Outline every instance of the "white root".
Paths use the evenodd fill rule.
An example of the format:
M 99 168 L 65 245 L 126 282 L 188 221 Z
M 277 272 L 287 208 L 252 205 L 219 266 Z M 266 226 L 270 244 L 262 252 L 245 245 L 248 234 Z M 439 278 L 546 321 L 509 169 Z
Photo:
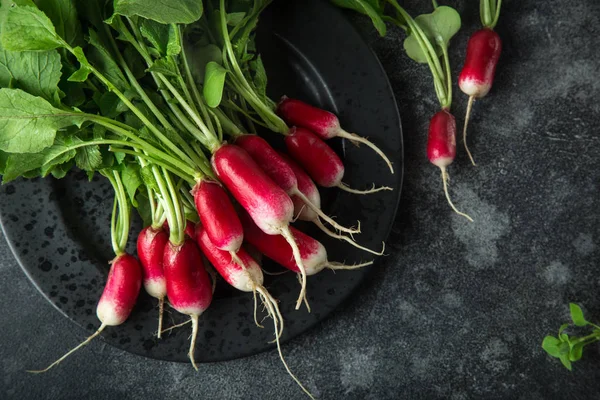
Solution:
M 476 166 L 476 164 L 467 144 L 467 129 L 473 104 L 475 99 L 474 96 L 470 96 L 469 99 L 467 107 L 464 125 L 463 130 L 463 141 L 465 149 L 471 161 L 473 166 Z
M 191 319 L 183 322 L 170 327 L 163 330 L 162 331 L 161 333 L 163 334 L 170 331 L 183 326 L 191 322 L 192 321 Z
M 303 297 L 302 300 L 306 307 L 308 312 L 310 313 L 311 311 L 311 309 L 306 297 L 306 292 L 305 292 Z M 298 281 L 301 282 L 301 274 L 297 274 Z
M 363 267 L 368 266 L 373 264 L 373 260 L 368 262 L 360 263 L 351 265 L 347 265 L 342 263 L 336 262 L 328 262 L 327 267 L 326 265 L 327 268 L 335 271 L 336 270 L 352 270 L 359 269 Z
M 42 373 L 46 372 L 52 368 L 57 365 L 65 359 L 70 355 L 78 350 L 88 344 L 105 329 L 107 325 L 102 324 L 96 332 L 88 337 L 88 338 L 54 362 L 44 369 L 40 370 L 27 370 L 27 372 L 34 373 Z
M 159 299 L 159 310 L 158 329 L 157 336 L 160 340 L 162 337 L 163 315 L 164 311 L 164 296 Z
M 281 234 L 291 246 L 294 258 L 295 261 L 300 271 L 301 277 L 301 289 L 295 308 L 297 310 L 299 309 L 306 294 L 307 277 L 303 261 L 297 244 L 288 226 L 281 229 Z
M 329 224 L 337 230 L 343 232 L 349 233 L 351 234 L 356 233 L 360 233 L 360 220 L 358 223 L 358 229 L 350 228 L 345 227 L 339 224 L 334 220 L 326 214 L 318 207 L 309 200 L 303 193 L 298 190 L 293 194 L 299 197 L 304 203 L 307 206 L 311 209 L 320 217 Z
M 242 260 L 239 257 L 235 251 L 229 251 L 230 254 L 233 262 L 236 264 L 237 264 L 245 271 L 247 267 L 246 266 Z
M 374 183 L 371 189 L 364 190 L 360 190 L 354 189 L 350 187 L 346 184 L 342 182 L 336 186 L 338 187 L 338 188 L 347 192 L 360 195 L 371 194 L 376 193 L 382 191 L 391 191 L 394 189 L 388 186 L 376 187 Z
M 442 175 L 443 184 L 444 190 L 445 195 L 448 202 L 453 211 L 459 215 L 464 217 L 470 221 L 471 222 L 473 222 L 473 219 L 468 215 L 464 213 L 457 210 L 457 209 L 452 202 L 449 195 L 447 183 L 449 179 L 448 174 L 445 167 L 440 167 Z
M 331 237 L 341 240 L 343 240 L 349 243 L 355 247 L 362 250 L 373 254 L 379 256 L 383 256 L 385 249 L 385 242 L 382 242 L 382 251 L 378 252 L 365 247 L 358 244 L 351 238 L 344 235 L 333 232 L 323 225 L 323 224 L 318 217 L 312 221 L 325 233 Z
M 362 143 L 368 146 L 376 152 L 386 163 L 390 170 L 392 174 L 394 174 L 394 170 L 391 162 L 387 156 L 374 144 L 367 139 L 356 134 L 347 132 L 342 129 L 340 129 L 336 136 L 343 138 L 348 139 L 354 143 Z
M 291 371 L 283 356 L 280 343 L 280 338 L 283 331 L 283 327 L 284 323 L 277 302 L 268 292 L 263 286 L 257 286 L 256 289 L 260 295 L 267 309 L 268 314 L 272 317 L 274 325 L 275 335 L 275 341 L 279 356 L 287 372 L 290 376 L 307 395 L 313 400 L 315 400 L 314 396 L 306 389 L 295 375 Z
M 197 371 L 199 370 L 197 365 L 196 365 L 194 353 L 196 341 L 198 330 L 198 315 L 191 315 L 192 327 L 192 334 L 188 356 L 189 356 L 191 363 L 195 370 Z

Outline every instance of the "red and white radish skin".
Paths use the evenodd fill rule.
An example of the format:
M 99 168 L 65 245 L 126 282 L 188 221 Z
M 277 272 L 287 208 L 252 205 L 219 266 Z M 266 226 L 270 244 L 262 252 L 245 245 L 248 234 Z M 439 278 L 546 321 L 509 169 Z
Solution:
M 275 339 L 280 358 L 288 373 L 301 388 L 306 393 L 312 398 L 312 396 L 290 370 L 283 356 L 279 341 L 285 325 L 276 300 L 271 295 L 263 285 L 263 276 L 262 269 L 243 247 L 237 253 L 237 257 L 243 262 L 242 266 L 231 262 L 231 258 L 229 253 L 219 249 L 212 243 L 207 231 L 203 227 L 201 223 L 196 225 L 196 239 L 203 253 L 223 278 L 232 286 L 241 291 L 254 293 L 255 299 L 255 309 L 254 313 L 256 325 L 261 326 L 258 322 L 256 315 L 256 293 L 260 294 L 261 300 L 267 311 L 269 316 L 273 319 L 275 332 Z M 284 239 L 284 243 L 289 247 L 288 243 Z M 275 236 L 283 240 L 281 236 Z
M 243 243 L 243 229 L 229 196 L 223 187 L 216 181 L 203 180 L 196 184 L 192 192 L 195 204 L 200 220 L 209 237 L 218 249 L 229 252 L 231 259 L 242 266 L 242 260 L 237 259 L 236 255 Z
M 169 235 L 161 228 L 155 228 L 152 226 L 148 226 L 141 231 L 138 235 L 137 242 L 137 251 L 143 271 L 143 284 L 147 293 L 159 300 L 159 314 L 158 331 L 157 336 L 161 339 L 162 331 L 162 327 L 164 303 L 164 299 L 166 295 L 166 283 L 163 266 L 163 257 L 165 247 L 169 239 Z
M 244 227 L 245 237 L 247 241 L 258 249 L 262 254 L 286 268 L 294 272 L 299 272 L 298 266 L 292 253 L 292 250 L 289 244 L 279 236 L 264 234 L 245 213 L 241 213 L 240 218 Z M 333 269 L 356 269 L 367 265 L 371 265 L 373 261 L 354 265 L 345 265 L 338 263 L 328 261 L 326 248 L 318 241 L 295 228 L 291 226 L 290 230 L 299 248 L 307 275 L 314 275 L 326 268 Z
M 167 296 L 172 307 L 179 312 L 190 316 L 192 323 L 192 336 L 188 355 L 193 366 L 197 371 L 194 355 L 194 351 L 198 327 L 198 318 L 209 306 L 213 298 L 212 283 L 204 267 L 200 250 L 193 239 L 186 238 L 182 244 L 174 244 L 169 241 L 165 247 L 163 263 L 167 287 Z
M 306 287 L 306 275 L 300 254 L 297 246 L 290 231 L 289 225 L 293 219 L 293 202 L 284 190 L 279 187 L 256 163 L 246 151 L 237 145 L 224 144 L 214 152 L 211 160 L 213 168 L 218 178 L 228 189 L 233 196 L 248 213 L 264 233 L 271 235 L 282 235 L 292 247 L 302 276 L 301 291 L 295 308 L 299 308 L 305 295 Z
M 456 124 L 454 116 L 447 110 L 443 109 L 436 113 L 430 120 L 427 148 L 427 156 L 431 163 L 440 168 L 442 176 L 444 191 L 448 202 L 452 209 L 458 214 L 472 221 L 471 217 L 457 210 L 451 200 L 448 192 L 447 183 L 448 180 L 447 167 L 453 162 L 456 155 Z
M 299 190 L 297 176 L 289 165 L 276 150 L 274 150 L 268 142 L 262 138 L 256 135 L 240 135 L 235 139 L 235 144 L 243 148 L 273 181 L 289 195 L 292 199 L 297 198 L 301 199 L 305 205 L 337 230 L 349 233 L 359 233 L 358 229 L 347 228 L 339 224 L 323 212 L 320 208 L 320 197 L 318 204 L 314 204 L 309 197 L 305 196 L 303 192 Z
M 318 108 L 296 99 L 289 98 L 284 95 L 278 105 L 277 111 L 289 125 L 302 127 L 310 130 L 316 134 L 324 140 L 330 139 L 336 137 L 346 138 L 356 143 L 364 143 L 373 149 L 387 164 L 391 172 L 394 173 L 394 169 L 390 160 L 380 149 L 367 139 L 353 133 L 349 133 L 343 129 L 337 116 L 331 112 Z
M 379 252 L 374 251 L 358 244 L 351 238 L 344 235 L 333 232 L 326 227 L 320 220 L 318 215 L 310 208 L 305 206 L 305 203 L 297 196 L 291 196 L 294 203 L 294 212 L 297 219 L 312 222 L 320 228 L 323 232 L 332 237 L 337 239 L 346 241 L 353 246 L 376 255 L 382 255 L 385 249 L 385 242 L 383 245 L 383 249 Z M 297 179 L 298 185 L 298 190 L 304 194 L 314 204 L 320 207 L 321 201 L 320 195 L 316 186 L 312 180 L 308 175 L 301 167 L 285 154 L 279 152 L 279 154 L 292 170 Z M 360 222 L 357 230 L 360 230 Z
M 459 77 L 458 83 L 461 90 L 470 97 L 467 108 L 463 133 L 463 138 L 466 150 L 473 164 L 475 163 L 466 143 L 466 136 L 468 123 L 474 100 L 486 96 L 492 86 L 497 65 L 502 49 L 502 43 L 500 37 L 493 29 L 488 28 L 484 28 L 473 33 L 468 42 L 465 63 Z
M 138 297 L 142 282 L 142 269 L 139 262 L 134 256 L 127 254 L 121 254 L 112 261 L 106 284 L 96 309 L 96 313 L 101 325 L 97 331 L 80 344 L 44 369 L 35 371 L 28 371 L 35 373 L 41 373 L 47 371 L 61 362 L 74 352 L 86 345 L 94 338 L 100 334 L 107 326 L 116 326 L 121 324 L 127 320 L 135 304 Z
M 383 190 L 392 190 L 392 188 L 386 187 L 381 187 L 363 191 L 350 188 L 342 182 L 345 171 L 344 165 L 339 157 L 332 148 L 319 137 L 307 129 L 299 127 L 293 127 L 289 131 L 285 138 L 285 144 L 288 151 L 292 158 L 299 163 L 302 167 L 318 185 L 329 188 L 336 187 L 349 192 L 357 194 L 365 194 L 374 193 Z

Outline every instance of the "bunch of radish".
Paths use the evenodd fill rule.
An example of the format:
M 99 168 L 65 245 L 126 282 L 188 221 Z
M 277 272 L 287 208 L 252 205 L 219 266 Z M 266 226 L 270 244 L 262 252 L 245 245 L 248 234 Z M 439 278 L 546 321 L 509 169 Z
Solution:
M 21 3 L 1 8 L 0 52 L 7 71 L 24 82 L 37 79 L 42 84 L 0 88 L 2 177 L 4 183 L 19 177 L 47 176 L 62 177 L 74 166 L 90 174 L 99 172 L 110 181 L 116 194 L 111 223 L 111 236 L 115 257 L 110 263 L 106 286 L 96 308 L 100 326 L 95 333 L 41 372 L 49 370 L 109 327 L 124 323 L 134 307 L 141 287 L 158 302 L 157 337 L 181 324 L 164 329 L 163 314 L 167 306 L 190 318 L 192 334 L 187 356 L 196 370 L 195 347 L 201 316 L 210 306 L 218 278 L 255 298 L 254 322 L 259 326 L 257 297 L 272 320 L 278 353 L 288 373 L 310 395 L 286 364 L 279 341 L 285 327 L 278 301 L 268 292 L 258 258 L 265 256 L 298 275 L 300 287 L 295 307 L 307 306 L 308 277 L 326 269 L 349 270 L 372 265 L 372 259 L 352 265 L 329 260 L 324 245 L 292 225 L 297 219 L 312 222 L 326 234 L 374 255 L 384 254 L 356 243 L 353 236 L 361 233 L 359 220 L 354 227 L 343 226 L 321 208 L 321 198 L 317 185 L 363 195 L 392 190 L 388 187 L 350 188 L 344 182 L 344 163 L 326 141 L 336 137 L 364 144 L 378 154 L 393 174 L 392 162 L 375 144 L 356 134 L 345 131 L 335 115 L 295 99 L 284 98 L 277 104 L 265 95 L 266 78 L 259 56 L 253 53 L 253 32 L 260 14 L 269 1 L 247 2 L 242 18 L 232 25 L 225 0 L 191 4 L 184 0 L 172 0 L 168 7 L 139 0 L 116 0 L 108 10 L 102 0 L 92 0 L 84 5 L 74 2 L 68 15 L 53 9 Z M 183 39 L 200 33 L 204 47 L 201 77 L 195 76 Z M 137 257 L 126 253 L 133 206 L 146 226 L 137 235 Z M 283 135 L 286 153 L 275 150 L 255 129 L 257 125 Z M 25 61 L 34 67 L 57 62 L 28 74 L 18 67 Z M 74 33 L 53 27 L 75 25 Z M 216 47 L 224 57 L 210 58 Z M 204 6 L 216 12 L 202 13 Z

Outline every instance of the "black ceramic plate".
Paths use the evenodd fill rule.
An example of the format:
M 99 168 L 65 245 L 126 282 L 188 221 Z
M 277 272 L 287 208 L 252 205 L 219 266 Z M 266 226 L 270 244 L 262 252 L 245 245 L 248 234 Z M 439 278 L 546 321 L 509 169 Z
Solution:
M 270 93 L 275 99 L 284 94 L 301 98 L 337 113 L 346 129 L 368 136 L 395 162 L 396 174 L 391 175 L 382 161 L 370 149 L 346 146 L 339 140 L 330 141 L 342 155 L 346 166 L 345 182 L 355 188 L 367 188 L 372 182 L 393 187 L 394 191 L 359 197 L 338 191 L 323 191 L 324 210 L 349 226 L 360 218 L 363 233 L 355 237 L 360 243 L 377 249 L 387 237 L 394 219 L 400 194 L 402 171 L 402 147 L 400 121 L 392 91 L 380 63 L 342 13 L 322 0 L 277 1 L 260 22 L 259 43 L 270 78 Z M 109 268 L 107 261 L 112 258 L 109 233 L 112 189 L 104 179 L 97 177 L 89 183 L 84 173 L 74 172 L 63 180 L 39 179 L 18 182 L 4 186 L 0 198 L 0 211 L 4 233 L 23 270 L 42 294 L 66 316 L 91 332 L 99 326 L 94 310 Z M 272 330 L 255 328 L 252 317 L 253 303 L 251 295 L 231 290 L 221 282 L 211 306 L 200 319 L 196 359 L 200 362 L 234 359 L 272 348 Z M 279 299 L 286 323 L 284 341 L 300 334 L 327 316 L 354 291 L 368 273 L 377 268 L 377 264 L 361 270 L 336 272 L 326 271 L 308 279 L 308 296 L 313 312 L 293 310 L 299 286 L 295 276 L 290 273 L 268 279 L 265 285 Z M 161 340 L 155 338 L 157 314 L 156 301 L 143 293 L 128 321 L 121 326 L 108 328 L 102 335 L 103 340 L 126 351 L 157 359 L 187 361 L 189 327 L 178 329 Z M 359 262 L 373 257 L 350 246 L 324 237 L 309 227 L 309 232 L 326 244 L 331 261 Z M 166 326 L 185 319 L 172 310 L 165 315 Z M 135 250 L 135 234 L 141 227 L 137 221 L 130 238 L 130 252 Z

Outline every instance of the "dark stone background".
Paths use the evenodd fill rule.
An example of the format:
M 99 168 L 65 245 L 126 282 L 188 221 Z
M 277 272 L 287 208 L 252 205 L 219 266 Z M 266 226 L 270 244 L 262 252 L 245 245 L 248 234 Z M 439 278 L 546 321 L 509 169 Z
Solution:
M 470 144 L 479 165 L 474 169 L 459 146 L 459 155 L 450 170 L 452 196 L 477 222 L 471 225 L 450 212 L 442 194 L 438 170 L 429 164 L 424 153 L 428 120 L 438 109 L 428 70 L 409 61 L 402 51 L 402 32 L 392 28 L 386 38 L 378 38 L 365 18 L 350 16 L 381 59 L 394 87 L 403 121 L 406 159 L 405 185 L 398 217 L 389 242 L 390 254 L 351 300 L 315 329 L 283 346 L 291 367 L 314 394 L 327 399 L 449 398 L 454 400 L 473 398 L 547 399 L 552 398 L 588 399 L 600 397 L 600 347 L 590 346 L 571 374 L 540 348 L 542 338 L 568 319 L 568 302 L 579 302 L 592 320 L 599 321 L 600 201 L 600 139 L 597 126 L 600 121 L 599 45 L 600 3 L 595 0 L 573 1 L 505 1 L 498 30 L 504 45 L 494 88 L 488 97 L 476 103 L 470 131 Z M 34 377 L 23 370 L 43 364 L 82 339 L 85 333 L 59 314 L 34 288 L 15 262 L 4 240 L 0 242 L 0 339 L 0 399 L 184 399 L 306 398 L 285 373 L 274 351 L 241 360 L 200 366 L 198 374 L 189 365 L 145 360 L 96 341 L 50 373 Z M 457 73 L 462 63 L 467 37 L 479 26 L 477 1 L 452 1 L 463 17 L 463 29 L 451 44 L 452 66 Z M 456 89 L 453 109 L 460 128 L 467 99 Z M 430 11 L 429 2 L 413 0 L 404 4 L 413 14 Z

